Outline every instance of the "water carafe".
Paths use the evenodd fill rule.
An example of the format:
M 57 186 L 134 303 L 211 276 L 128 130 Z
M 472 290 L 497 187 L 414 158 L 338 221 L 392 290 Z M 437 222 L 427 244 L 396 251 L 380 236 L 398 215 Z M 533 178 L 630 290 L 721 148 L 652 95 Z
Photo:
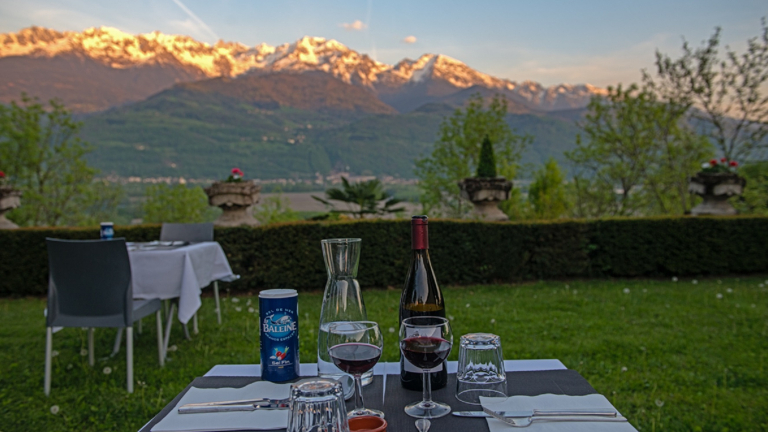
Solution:
M 318 336 L 318 373 L 320 377 L 339 379 L 345 374 L 334 365 L 328 352 L 327 340 L 328 330 L 331 323 L 367 320 L 367 314 L 360 287 L 356 279 L 360 255 L 361 239 L 357 238 L 343 238 L 341 239 L 326 239 L 321 241 L 324 260 L 328 276 L 323 298 Z M 371 381 L 373 372 L 371 371 L 362 377 L 365 384 Z

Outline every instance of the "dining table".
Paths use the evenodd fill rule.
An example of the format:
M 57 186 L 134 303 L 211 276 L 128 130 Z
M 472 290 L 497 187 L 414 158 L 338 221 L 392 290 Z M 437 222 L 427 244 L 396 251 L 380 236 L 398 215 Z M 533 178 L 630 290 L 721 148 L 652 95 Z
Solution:
M 157 299 L 164 300 L 178 298 L 178 320 L 186 325 L 201 306 L 201 290 L 214 281 L 229 278 L 234 276 L 226 256 L 219 243 L 213 241 L 195 243 L 173 242 L 127 243 L 132 274 L 133 295 L 134 299 Z
M 568 369 L 558 359 L 522 359 L 504 361 L 510 399 L 514 396 L 562 395 L 552 397 L 581 396 L 604 398 L 577 371 Z M 187 425 L 193 418 L 197 423 L 205 414 L 176 414 L 180 402 L 190 389 L 202 389 L 243 388 L 261 380 L 261 369 L 259 364 L 222 364 L 214 366 L 201 377 L 196 378 L 158 413 L 141 428 L 140 432 L 199 430 L 264 430 L 285 431 L 286 429 L 264 429 L 256 425 L 251 429 L 218 427 L 206 428 L 203 421 L 189 429 L 172 419 L 182 419 Z M 399 380 L 400 365 L 396 362 L 381 362 L 374 367 L 374 376 L 371 384 L 366 386 L 363 392 L 366 407 L 382 410 L 388 423 L 387 432 L 415 431 L 415 419 L 406 415 L 402 408 L 408 403 L 421 399 L 422 393 L 401 388 Z M 511 427 L 499 427 L 496 420 L 477 417 L 459 417 L 449 415 L 441 418 L 432 419 L 432 431 L 456 432 L 474 430 L 515 430 Z M 585 430 L 604 432 L 638 432 L 631 424 L 626 422 L 553 423 L 549 422 L 533 423 L 527 430 L 536 431 Z M 455 398 L 457 361 L 446 362 L 449 376 L 446 387 L 432 392 L 433 400 L 449 403 L 453 411 L 482 411 L 481 406 L 462 403 Z M 317 376 L 317 364 L 300 364 L 300 378 Z M 352 401 L 347 401 L 347 409 L 353 408 Z M 581 429 L 571 429 L 578 424 Z M 227 412 L 216 414 L 226 416 Z
M 163 300 L 178 299 L 178 311 L 175 316 L 184 325 L 185 333 L 189 339 L 186 325 L 196 314 L 202 303 L 200 291 L 214 281 L 235 278 L 225 254 L 219 243 L 214 241 L 193 243 L 185 242 L 168 242 L 155 241 L 142 243 L 126 242 L 131 267 L 133 299 L 158 299 Z M 176 305 L 174 302 L 167 311 L 162 351 L 167 352 Z M 122 332 L 118 332 L 113 353 L 113 357 L 119 350 Z

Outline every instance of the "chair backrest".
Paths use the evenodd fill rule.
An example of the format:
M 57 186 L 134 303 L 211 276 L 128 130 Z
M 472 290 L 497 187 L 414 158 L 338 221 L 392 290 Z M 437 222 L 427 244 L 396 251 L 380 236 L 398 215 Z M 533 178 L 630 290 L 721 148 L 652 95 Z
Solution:
M 160 241 L 183 241 L 192 243 L 199 242 L 208 242 L 213 241 L 214 237 L 213 227 L 213 223 L 184 224 L 182 223 L 163 223 L 160 236 Z
M 47 326 L 78 327 L 123 327 L 132 325 L 132 313 L 133 307 L 131 277 L 131 268 L 125 239 L 72 241 L 47 238 L 49 266 L 49 276 Z

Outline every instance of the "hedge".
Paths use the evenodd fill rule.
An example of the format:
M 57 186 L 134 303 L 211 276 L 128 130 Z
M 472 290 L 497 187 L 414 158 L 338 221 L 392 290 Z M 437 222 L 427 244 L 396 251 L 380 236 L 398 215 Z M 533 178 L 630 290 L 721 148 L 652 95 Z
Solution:
M 430 222 L 430 251 L 436 273 L 441 284 L 466 284 L 577 277 L 636 277 L 725 275 L 768 272 L 768 217 L 720 217 L 628 218 L 590 221 L 567 221 L 524 223 L 490 223 L 474 221 L 435 220 Z M 226 286 L 234 290 L 290 287 L 302 290 L 323 290 L 326 278 L 320 245 L 321 238 L 360 237 L 363 243 L 358 279 L 363 287 L 401 287 L 410 257 L 410 230 L 408 220 L 369 220 L 351 222 L 301 222 L 250 228 L 216 228 L 215 237 L 225 251 L 234 272 L 241 275 L 243 279 Z M 41 295 L 46 293 L 47 261 L 45 238 L 88 239 L 98 237 L 98 228 L 28 228 L 15 230 L 0 230 L 0 296 Z M 116 227 L 116 235 L 131 241 L 149 241 L 159 238 L 160 225 Z

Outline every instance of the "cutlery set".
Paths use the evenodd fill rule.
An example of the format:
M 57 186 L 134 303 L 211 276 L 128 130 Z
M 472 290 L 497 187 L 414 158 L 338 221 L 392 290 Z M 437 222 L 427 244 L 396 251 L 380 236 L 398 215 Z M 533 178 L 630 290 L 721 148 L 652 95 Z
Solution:
M 452 414 L 458 417 L 483 418 L 493 417 L 512 427 L 525 428 L 536 422 L 626 422 L 627 418 L 620 416 L 614 409 L 602 410 L 598 409 L 586 410 L 543 410 L 495 411 L 484 407 L 482 411 L 457 411 Z M 242 411 L 273 410 L 284 410 L 289 408 L 289 399 L 276 399 L 260 398 L 256 399 L 185 404 L 178 408 L 178 414 L 185 414 Z M 429 428 L 428 423 L 417 426 Z

